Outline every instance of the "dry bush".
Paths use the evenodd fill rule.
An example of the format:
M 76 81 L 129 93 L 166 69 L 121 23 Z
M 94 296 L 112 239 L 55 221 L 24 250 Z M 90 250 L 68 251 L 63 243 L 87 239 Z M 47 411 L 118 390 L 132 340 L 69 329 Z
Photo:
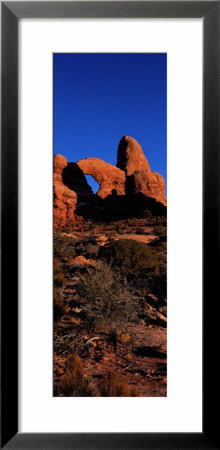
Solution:
M 87 301 L 86 309 L 88 318 L 94 323 L 101 323 L 104 325 L 108 325 L 113 329 L 118 323 L 122 323 L 136 319 L 137 315 L 137 305 L 134 301 L 128 284 L 126 280 L 121 278 L 119 273 L 114 271 L 110 266 L 102 262 L 99 262 L 95 269 L 88 269 L 86 276 L 81 279 L 79 290 L 80 293 Z
M 127 383 L 122 380 L 119 374 L 115 371 L 107 370 L 104 374 L 102 379 L 99 384 L 99 387 L 101 396 L 106 397 L 133 397 L 138 396 L 138 392 L 134 389 L 130 387 Z
M 77 239 L 73 237 L 57 233 L 54 233 L 54 241 L 53 243 L 54 257 L 59 259 L 62 258 L 64 259 L 71 258 L 75 257 L 76 255 L 75 247 L 77 243 Z
M 88 381 L 83 377 L 82 370 L 82 363 L 81 359 L 78 354 L 74 355 L 69 355 L 66 360 L 64 370 L 64 376 L 61 383 L 61 389 L 64 396 L 88 396 L 88 397 L 92 395 L 92 390 L 90 386 Z

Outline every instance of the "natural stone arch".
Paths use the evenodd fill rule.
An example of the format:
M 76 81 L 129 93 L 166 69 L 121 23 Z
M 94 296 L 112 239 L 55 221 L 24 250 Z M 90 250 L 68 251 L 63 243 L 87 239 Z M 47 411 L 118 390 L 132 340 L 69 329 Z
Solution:
M 91 175 L 96 180 L 100 187 L 97 193 L 100 197 L 105 198 L 115 192 L 119 195 L 125 195 L 125 172 L 116 167 L 98 158 L 89 157 L 78 161 L 77 164 L 85 175 Z
M 100 187 L 100 186 L 92 175 L 88 175 L 83 173 L 83 174 L 86 179 L 89 186 L 92 190 L 92 192 L 96 195 Z

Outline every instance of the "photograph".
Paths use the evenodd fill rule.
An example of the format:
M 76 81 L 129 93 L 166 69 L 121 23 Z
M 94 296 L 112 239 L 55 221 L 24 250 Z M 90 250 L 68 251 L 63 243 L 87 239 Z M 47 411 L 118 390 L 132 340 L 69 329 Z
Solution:
M 167 53 L 53 53 L 53 397 L 167 397 L 167 305 Z
M 219 171 L 220 64 L 219 51 L 220 23 L 220 0 L 208 2 L 190 0 L 166 2 L 145 0 L 140 2 L 118 1 L 65 2 L 28 1 L 1 1 L 1 132 L 1 327 L 1 419 L 0 448 L 88 449 L 142 449 L 149 448 L 220 449 L 218 416 L 215 412 L 219 405 L 218 370 L 212 370 L 218 346 L 218 302 L 212 307 L 218 289 L 219 271 L 219 204 L 220 194 Z

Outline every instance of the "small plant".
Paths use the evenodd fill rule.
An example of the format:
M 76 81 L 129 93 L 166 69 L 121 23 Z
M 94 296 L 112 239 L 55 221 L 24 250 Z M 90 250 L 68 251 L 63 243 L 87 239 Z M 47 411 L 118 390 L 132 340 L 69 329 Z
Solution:
M 116 272 L 108 265 L 102 262 L 99 262 L 95 269 L 89 269 L 85 277 L 81 281 L 79 288 L 80 293 L 87 301 L 86 309 L 88 318 L 95 324 L 97 322 L 108 325 L 112 328 L 114 328 L 116 324 L 134 320 L 137 316 L 137 306 L 133 300 L 131 292 L 129 287 L 127 281 L 120 276 L 120 273 Z
M 82 363 L 80 358 L 78 354 L 74 355 L 69 355 L 65 363 L 64 372 L 64 376 L 62 380 L 61 385 L 62 393 L 66 396 L 92 396 L 92 391 L 87 380 L 83 377 L 82 370 Z
M 148 269 L 153 269 L 155 270 L 158 264 L 158 252 L 153 248 L 144 243 L 135 241 L 131 239 L 120 239 L 104 246 L 99 249 L 98 257 L 105 260 L 109 263 L 120 268 L 125 275 L 133 275 L 140 271 Z
M 167 234 L 167 231 L 166 226 L 160 225 L 156 225 L 158 226 L 155 226 L 153 230 L 157 235 L 161 236 L 161 235 L 163 236 Z
M 75 238 L 61 234 L 54 234 L 54 247 L 53 245 L 54 251 L 54 257 L 59 259 L 63 258 L 64 259 L 71 258 L 75 257 L 76 253 L 75 246 L 77 242 L 76 238 Z
M 137 391 L 131 388 L 126 382 L 122 380 L 120 374 L 115 371 L 108 370 L 106 373 L 104 373 L 103 377 L 99 385 L 101 396 L 106 397 L 129 397 L 138 396 L 138 395 Z
M 115 229 L 116 233 L 121 234 L 123 234 L 123 227 L 117 224 L 115 227 Z
M 118 233 L 114 230 L 113 230 L 111 231 L 110 231 L 108 235 L 110 239 L 113 238 L 115 238 L 117 234 Z

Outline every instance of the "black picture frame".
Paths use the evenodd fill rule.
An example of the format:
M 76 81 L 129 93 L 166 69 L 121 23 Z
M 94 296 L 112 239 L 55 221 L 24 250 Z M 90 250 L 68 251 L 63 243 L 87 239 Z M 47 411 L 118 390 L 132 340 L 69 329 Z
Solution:
M 219 372 L 218 368 L 219 357 L 219 289 L 220 267 L 220 83 L 220 1 L 186 1 L 147 1 L 142 1 L 22 1 L 9 1 L 1 2 L 1 61 L 2 65 L 1 82 L 1 449 L 80 449 L 85 450 L 110 449 L 220 449 L 219 424 Z M 18 22 L 20 18 L 67 18 L 85 18 L 203 18 L 203 196 L 203 433 L 73 433 L 44 434 L 40 433 L 18 433 L 18 254 Z M 183 212 L 183 220 L 187 220 L 187 211 Z

